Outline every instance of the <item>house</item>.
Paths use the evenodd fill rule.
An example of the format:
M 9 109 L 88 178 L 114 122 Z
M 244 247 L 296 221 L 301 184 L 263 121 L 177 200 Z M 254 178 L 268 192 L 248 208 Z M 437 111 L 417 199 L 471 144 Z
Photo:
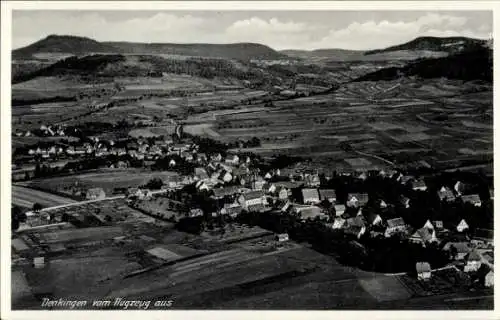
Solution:
M 482 203 L 481 204 L 481 200 L 478 194 L 473 194 L 469 195 L 465 195 L 461 196 L 462 201 L 465 203 L 469 203 L 477 207 L 481 207 Z
M 335 212 L 337 217 L 338 217 L 344 214 L 344 213 L 346 209 L 345 205 L 341 204 L 337 205 L 334 205 Z
M 317 189 L 308 188 L 304 188 L 303 190 L 302 188 L 302 193 L 303 203 L 306 204 L 311 204 L 318 203 L 320 202 L 319 198 L 319 194 Z
M 104 199 L 106 196 L 104 190 L 101 188 L 91 188 L 87 190 L 86 195 L 86 199 L 89 200 L 97 200 Z
M 321 208 L 315 206 L 311 206 L 305 205 L 307 206 L 294 206 L 293 209 L 295 213 L 299 215 L 300 219 L 303 221 L 311 219 L 318 217 L 322 219 L 328 218 L 326 214 L 322 212 Z
M 314 187 L 319 187 L 320 185 L 320 179 L 318 174 L 311 174 L 306 176 L 305 177 L 305 182 L 307 186 Z
M 210 187 L 204 180 L 200 180 L 196 182 L 195 187 L 198 191 L 206 191 L 210 190 Z
M 225 160 L 225 163 L 228 164 L 233 165 L 237 165 L 239 162 L 239 157 L 236 155 L 228 155 Z
M 400 175 L 399 181 L 400 183 L 405 185 L 410 182 L 415 180 L 415 177 L 410 175 L 402 175 L 401 177 Z
M 447 242 L 443 248 L 443 251 L 448 252 L 451 256 L 453 253 L 453 258 L 456 260 L 463 260 L 468 253 L 472 251 L 472 248 L 468 242 Z
M 204 168 L 198 167 L 194 169 L 194 173 L 196 178 L 200 180 L 204 180 L 209 179 L 208 173 L 207 172 Z
M 223 208 L 220 210 L 220 214 L 223 215 L 228 215 L 232 217 L 236 217 L 237 216 L 242 212 L 243 208 L 237 203 L 232 203 L 230 204 L 225 204 Z
M 266 182 L 261 176 L 257 176 L 259 177 L 254 177 L 252 182 L 251 183 L 251 188 L 254 190 L 262 190 L 263 187 Z
M 466 191 L 467 186 L 463 183 L 461 181 L 457 181 L 454 186 L 454 189 L 459 196 L 464 194 L 463 193 Z
M 261 191 L 251 191 L 242 194 L 239 196 L 238 201 L 244 209 L 249 209 L 249 207 L 256 205 L 262 205 L 266 204 L 265 194 Z
M 458 232 L 463 232 L 469 229 L 469 227 L 465 220 L 463 218 L 459 223 L 456 228 Z
M 418 243 L 424 246 L 428 243 L 435 242 L 437 241 L 436 235 L 434 230 L 433 229 L 431 230 L 427 228 L 424 227 L 419 229 L 409 238 L 409 242 L 410 241 L 414 243 Z
M 218 178 L 219 179 L 227 183 L 232 181 L 233 177 L 231 173 L 229 171 L 223 170 L 219 173 Z
M 466 263 L 464 267 L 464 272 L 473 272 L 478 270 L 481 266 L 481 259 L 482 261 L 481 255 L 475 250 L 471 250 L 465 258 Z
M 384 209 L 388 207 L 387 203 L 383 200 L 379 200 L 379 207 L 382 209 Z
M 173 159 L 172 158 L 169 162 L 169 165 L 167 166 L 171 167 L 175 167 L 176 165 L 176 161 Z
M 214 199 L 221 199 L 225 197 L 232 196 L 234 196 L 239 193 L 239 188 L 235 186 L 227 186 L 229 187 L 219 188 L 215 188 L 212 190 Z
M 387 227 L 385 233 L 385 237 L 389 237 L 397 233 L 406 232 L 406 225 L 403 219 L 404 218 L 399 217 L 397 218 L 387 220 Z
M 334 219 L 332 226 L 333 229 L 342 229 L 346 224 L 346 220 L 340 217 L 338 217 Z
M 450 188 L 446 187 L 443 186 L 438 192 L 438 197 L 439 197 L 441 201 L 451 202 L 455 200 L 456 198 L 453 192 Z
M 433 224 L 429 221 L 431 220 L 427 220 L 423 227 L 424 228 L 431 230 L 434 230 L 435 229 Z
M 264 204 L 255 204 L 253 205 L 249 205 L 247 208 L 248 211 L 251 212 L 262 212 L 266 211 L 266 208 Z
M 409 208 L 410 206 L 410 200 L 409 198 L 405 196 L 401 196 L 400 199 L 400 201 L 401 205 L 405 207 L 405 208 Z
M 138 189 L 138 190 L 135 195 L 136 195 L 139 200 L 149 200 L 151 199 L 153 195 L 151 191 L 152 190 L 146 189 Z
M 442 220 L 435 220 L 434 222 L 433 220 L 433 225 L 437 231 L 440 231 L 444 229 L 444 225 Z
M 288 199 L 291 194 L 291 192 L 288 188 L 281 186 L 279 186 L 277 192 L 279 200 L 280 199 L 285 200 L 283 199 Z
M 383 221 L 380 215 L 372 212 L 370 212 L 366 217 L 367 223 L 371 226 L 380 226 L 383 222 Z
M 417 262 L 416 265 L 417 279 L 420 280 L 426 280 L 431 278 L 431 268 L 429 263 L 427 262 Z
M 219 162 L 222 160 L 222 155 L 219 153 L 217 153 L 213 155 L 210 158 L 212 161 Z
M 484 286 L 487 287 L 493 287 L 494 285 L 494 272 L 495 271 L 491 270 L 486 274 L 484 281 Z
M 334 189 L 320 189 L 319 192 L 320 200 L 323 201 L 325 200 L 330 202 L 331 203 L 335 203 L 336 201 L 336 193 Z
M 270 194 L 276 193 L 275 192 L 277 188 L 275 184 L 271 183 L 267 183 L 263 185 L 263 191 Z
M 289 235 L 287 233 L 283 233 L 281 234 L 277 234 L 276 236 L 276 240 L 279 242 L 284 242 L 289 240 Z
M 366 205 L 366 204 L 368 201 L 368 194 L 364 193 L 349 193 L 347 197 L 347 201 L 346 205 L 349 207 L 358 207 Z
M 411 186 L 414 191 L 426 191 L 427 189 L 427 187 L 425 181 L 421 179 L 419 179 L 412 182 Z

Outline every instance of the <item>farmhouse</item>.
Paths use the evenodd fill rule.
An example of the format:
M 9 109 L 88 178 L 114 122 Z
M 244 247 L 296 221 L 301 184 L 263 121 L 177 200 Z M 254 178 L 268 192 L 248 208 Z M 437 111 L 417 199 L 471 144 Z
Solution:
M 215 188 L 211 191 L 213 191 L 213 198 L 217 199 L 221 199 L 227 196 L 233 196 L 239 193 L 239 188 L 235 186 L 227 186 L 229 187 L 219 188 Z
M 481 255 L 476 251 L 474 250 L 470 252 L 469 253 L 465 258 L 466 263 L 464 267 L 464 272 L 472 272 L 476 271 L 480 268 L 481 264 Z
M 228 155 L 225 160 L 225 163 L 228 164 L 232 165 L 236 165 L 238 164 L 240 159 L 239 158 L 237 155 Z
M 387 220 L 387 227 L 385 233 L 385 237 L 389 237 L 397 233 L 405 232 L 406 230 L 406 225 L 403 219 L 403 218 L 398 217 L 400 218 L 396 218 Z
M 372 212 L 366 215 L 368 216 L 366 217 L 367 223 L 371 226 L 380 226 L 383 222 L 383 221 L 380 215 Z
M 252 191 L 245 193 L 241 194 L 239 198 L 238 197 L 238 201 L 244 209 L 249 209 L 250 206 L 259 205 L 263 205 L 267 202 L 266 201 L 264 194 L 262 191 Z
M 423 228 L 418 229 L 409 239 L 411 242 L 420 244 L 424 246 L 428 243 L 437 241 L 436 235 L 434 230 L 430 230 L 427 228 L 423 227 Z
M 313 206 L 294 206 L 294 212 L 299 215 L 302 221 L 307 220 L 313 219 L 317 217 L 321 218 L 319 219 L 327 218 L 327 215 L 323 213 L 319 207 Z
M 429 263 L 427 262 L 417 262 L 416 264 L 416 268 L 417 276 L 418 280 L 427 280 L 431 278 L 431 268 Z
M 320 200 L 323 201 L 328 201 L 331 203 L 335 203 L 336 201 L 336 194 L 335 190 L 331 189 L 321 189 L 319 190 Z
M 233 203 L 229 204 L 225 204 L 223 208 L 220 210 L 220 214 L 223 215 L 228 215 L 232 217 L 235 217 L 240 214 L 243 209 L 238 203 Z
M 349 193 L 347 197 L 347 204 L 345 204 L 349 207 L 357 207 L 366 205 L 366 204 L 368 201 L 368 194 L 364 193 Z
M 427 187 L 425 181 L 421 179 L 413 181 L 411 186 L 414 191 L 426 191 L 427 189 Z
M 481 207 L 482 203 L 481 204 L 481 200 L 478 194 L 473 194 L 469 195 L 465 195 L 461 196 L 462 201 L 465 203 L 469 203 L 477 207 Z
M 436 220 L 434 221 L 433 222 L 433 226 L 434 226 L 436 230 L 440 231 L 444 229 L 444 225 L 442 220 Z
M 409 208 L 410 206 L 410 199 L 408 197 L 402 196 L 401 195 L 400 200 L 401 205 L 405 207 L 405 208 Z
M 429 221 L 431 220 L 427 220 L 423 227 L 424 228 L 431 230 L 434 230 L 435 229 L 433 224 Z
M 302 199 L 304 204 L 311 204 L 318 203 L 320 202 L 319 198 L 319 194 L 317 189 L 305 188 L 303 189 L 302 190 Z
M 284 242 L 289 240 L 289 237 L 287 233 L 283 233 L 281 234 L 277 234 L 276 236 L 276 240 L 279 242 Z
M 104 190 L 101 188 L 91 188 L 87 190 L 86 195 L 86 199 L 89 200 L 97 200 L 104 199 L 106 196 Z
M 439 197 L 441 201 L 445 201 L 450 202 L 454 201 L 456 199 L 454 194 L 452 190 L 450 188 L 446 187 L 443 186 L 438 192 L 438 197 Z
M 345 205 L 341 204 L 337 204 L 339 205 L 334 205 L 335 212 L 337 217 L 340 216 L 342 216 L 345 212 L 346 208 Z
M 346 220 L 340 217 L 338 217 L 334 219 L 332 226 L 333 229 L 342 229 L 346 224 Z
M 469 229 L 469 227 L 465 220 L 466 219 L 462 219 L 459 223 L 456 228 L 458 232 L 463 232 Z

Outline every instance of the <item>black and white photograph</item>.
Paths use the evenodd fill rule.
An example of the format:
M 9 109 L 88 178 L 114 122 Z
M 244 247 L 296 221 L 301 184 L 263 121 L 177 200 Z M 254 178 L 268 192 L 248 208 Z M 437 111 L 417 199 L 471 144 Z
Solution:
M 33 311 L 312 310 L 494 311 L 494 223 L 493 6 L 462 9 L 409 6 L 355 9 L 292 9 L 273 9 L 206 6 L 202 9 L 155 8 L 154 1 L 145 9 L 96 8 L 30 9 L 9 8 L 8 36 L 7 65 L 11 70 L 2 83 L 2 119 L 2 155 L 2 237 L 8 253 L 2 275 L 8 273 L 9 311 Z M 11 88 L 6 100 L 3 87 Z

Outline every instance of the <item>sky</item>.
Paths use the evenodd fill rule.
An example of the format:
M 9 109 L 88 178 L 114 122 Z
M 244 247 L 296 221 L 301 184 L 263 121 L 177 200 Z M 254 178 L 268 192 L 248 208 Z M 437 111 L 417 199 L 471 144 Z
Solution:
M 267 45 L 277 50 L 290 49 L 312 50 L 323 48 L 335 48 L 361 50 L 382 48 L 406 42 L 420 36 L 463 36 L 488 39 L 492 32 L 492 11 L 221 11 L 108 11 L 14 10 L 12 18 L 12 43 L 14 49 L 28 45 L 52 34 L 65 35 L 84 36 L 100 41 L 113 41 L 181 43 L 220 43 L 253 42 Z

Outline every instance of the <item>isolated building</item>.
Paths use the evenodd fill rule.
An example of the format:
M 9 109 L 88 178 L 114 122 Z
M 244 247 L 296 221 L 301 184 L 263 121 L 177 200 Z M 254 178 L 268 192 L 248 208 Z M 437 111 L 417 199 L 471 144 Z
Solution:
M 463 232 L 469 229 L 469 227 L 466 221 L 464 220 L 466 219 L 462 219 L 459 223 L 456 228 L 458 232 Z
M 101 188 L 90 188 L 92 189 L 88 189 L 86 193 L 86 199 L 89 200 L 96 200 L 105 199 L 106 195 L 103 189 Z
M 320 202 L 318 190 L 316 189 L 308 188 L 304 188 L 306 189 L 302 189 L 302 194 L 303 202 L 304 204 L 308 204 L 319 203 Z
M 462 201 L 465 203 L 469 203 L 477 207 L 481 207 L 482 203 L 480 198 L 478 194 L 472 194 L 470 195 L 465 195 L 461 196 Z
M 416 264 L 416 268 L 417 276 L 418 280 L 426 280 L 431 278 L 431 268 L 429 263 L 427 262 L 417 262 Z

